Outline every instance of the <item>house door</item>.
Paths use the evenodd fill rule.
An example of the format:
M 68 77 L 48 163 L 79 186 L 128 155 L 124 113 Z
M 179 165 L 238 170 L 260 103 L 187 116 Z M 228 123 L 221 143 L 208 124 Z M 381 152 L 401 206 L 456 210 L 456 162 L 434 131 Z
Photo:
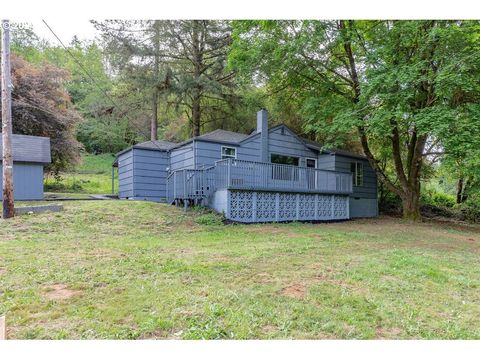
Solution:
M 317 168 L 317 159 L 313 158 L 306 158 L 307 175 L 307 179 L 308 189 L 315 189 L 316 187 L 317 172 L 308 168 L 310 168 L 314 169 Z

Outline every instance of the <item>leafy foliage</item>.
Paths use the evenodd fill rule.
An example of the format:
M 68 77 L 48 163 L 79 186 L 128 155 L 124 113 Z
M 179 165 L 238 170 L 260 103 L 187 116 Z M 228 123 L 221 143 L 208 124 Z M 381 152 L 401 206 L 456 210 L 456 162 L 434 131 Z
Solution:
M 77 163 L 82 146 L 75 138 L 75 128 L 81 120 L 81 116 L 73 107 L 70 96 L 65 90 L 63 85 L 70 79 L 68 72 L 53 65 L 47 63 L 35 66 L 30 64 L 18 56 L 12 55 L 11 59 L 13 88 L 12 99 L 13 133 L 51 137 L 52 163 L 48 166 L 48 170 L 57 173 L 71 165 Z
M 280 92 L 294 103 L 298 113 L 306 120 L 305 129 L 322 137 L 328 145 L 345 145 L 348 138 L 356 134 L 364 152 L 384 185 L 403 200 L 404 216 L 415 219 L 419 217 L 420 182 L 430 163 L 437 160 L 445 152 L 463 151 L 477 147 L 479 137 L 469 135 L 467 129 L 479 129 L 480 63 L 480 50 L 478 44 L 479 24 L 475 21 L 245 21 L 234 24 L 233 45 L 230 55 L 230 66 L 249 75 L 254 82 L 264 81 L 272 92 Z M 394 171 L 386 172 L 382 165 L 387 161 L 391 163 L 385 167 Z

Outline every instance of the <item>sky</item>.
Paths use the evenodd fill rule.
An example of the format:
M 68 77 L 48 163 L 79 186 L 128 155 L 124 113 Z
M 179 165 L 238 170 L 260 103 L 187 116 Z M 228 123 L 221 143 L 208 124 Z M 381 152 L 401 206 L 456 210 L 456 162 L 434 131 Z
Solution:
M 61 40 L 67 45 L 76 34 L 79 40 L 89 39 L 94 39 L 97 33 L 94 27 L 88 19 L 74 18 L 52 18 L 54 19 L 44 18 L 44 19 Z M 33 27 L 34 32 L 40 37 L 48 40 L 53 45 L 58 45 L 58 41 L 43 22 L 41 18 L 26 20 L 25 21 L 13 20 L 15 22 L 26 23 L 30 23 Z

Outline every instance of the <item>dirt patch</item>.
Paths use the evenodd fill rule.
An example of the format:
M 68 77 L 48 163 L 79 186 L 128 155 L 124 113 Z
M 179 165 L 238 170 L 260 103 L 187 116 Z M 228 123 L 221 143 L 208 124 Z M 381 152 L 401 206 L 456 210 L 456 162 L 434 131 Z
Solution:
M 6 273 L 7 272 L 6 268 L 0 267 L 0 275 L 2 275 Z
M 264 272 L 263 273 L 259 273 L 255 275 L 254 276 L 256 282 L 261 283 L 270 283 L 273 281 L 272 278 L 271 274 Z
M 384 339 L 399 339 L 399 335 L 402 333 L 402 329 L 394 327 L 392 328 L 388 328 L 378 327 L 376 330 L 376 338 L 381 340 Z
M 397 281 L 399 280 L 398 277 L 391 275 L 384 275 L 380 278 L 382 278 L 382 280 L 389 281 Z
M 282 289 L 281 293 L 285 296 L 292 298 L 299 299 L 303 299 L 306 295 L 307 289 L 304 285 L 300 284 L 293 284 L 289 286 Z
M 54 284 L 56 285 L 52 285 L 45 288 L 46 292 L 44 295 L 45 298 L 49 300 L 65 300 L 71 298 L 75 296 L 79 296 L 82 292 L 79 290 L 75 290 L 69 289 L 67 285 L 65 284 Z
M 474 237 L 473 239 L 471 235 L 472 234 L 464 234 L 466 235 L 453 233 L 446 231 L 441 231 L 433 230 L 429 232 L 435 236 L 441 236 L 449 238 L 454 240 L 467 241 L 475 241 Z
M 263 334 L 270 334 L 275 332 L 279 329 L 276 326 L 272 325 L 264 325 L 266 326 L 262 326 L 261 329 L 260 329 Z
M 258 234 L 265 235 L 265 234 L 272 235 L 284 235 L 290 238 L 297 237 L 299 236 L 299 234 L 295 232 L 291 231 L 291 229 L 284 227 L 283 227 L 276 225 L 267 224 L 263 224 L 259 227 L 253 227 L 248 229 L 250 233 L 254 234 Z

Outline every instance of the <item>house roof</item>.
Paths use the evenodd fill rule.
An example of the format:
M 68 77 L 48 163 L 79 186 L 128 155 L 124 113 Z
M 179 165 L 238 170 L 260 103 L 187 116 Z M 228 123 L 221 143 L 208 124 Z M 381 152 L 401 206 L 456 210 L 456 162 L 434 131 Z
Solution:
M 175 144 L 171 149 L 183 146 L 194 141 L 204 141 L 209 142 L 230 144 L 234 145 L 238 144 L 248 138 L 252 136 L 256 135 L 256 133 L 250 135 L 229 131 L 221 129 L 218 129 L 211 132 L 195 137 L 189 139 L 179 143 Z
M 133 148 L 148 149 L 152 150 L 167 151 L 177 148 L 192 142 L 193 141 L 202 141 L 222 143 L 236 145 L 258 134 L 255 130 L 250 134 L 246 134 L 229 131 L 221 129 L 218 129 L 211 132 L 195 137 L 189 139 L 179 143 L 175 143 L 161 140 L 144 142 L 132 146 L 116 154 L 116 158 L 114 162 L 114 166 L 117 162 L 117 157 Z M 323 145 L 314 141 L 303 138 L 299 136 L 285 124 L 282 124 L 269 128 L 269 132 L 280 127 L 285 127 L 291 131 L 296 137 L 308 147 L 320 151 L 328 153 L 335 154 L 364 159 L 365 156 L 342 150 L 336 149 L 323 149 Z
M 201 135 L 195 138 L 200 140 L 219 141 L 225 142 L 238 143 L 246 139 L 246 138 L 250 136 L 245 134 L 219 129 L 216 130 L 202 135 Z
M 46 164 L 51 162 L 50 138 L 46 137 L 42 137 L 25 135 L 13 134 L 12 137 L 12 151 L 13 161 L 20 162 L 29 162 Z M 1 157 L 3 156 L 3 145 L 1 133 L 0 134 L 0 162 L 2 161 Z

